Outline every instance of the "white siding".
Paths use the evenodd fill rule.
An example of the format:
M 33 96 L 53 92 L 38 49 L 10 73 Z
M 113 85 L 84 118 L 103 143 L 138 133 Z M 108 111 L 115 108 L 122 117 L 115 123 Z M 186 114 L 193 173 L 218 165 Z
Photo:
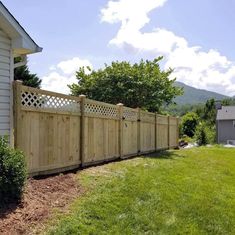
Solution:
M 3 31 L 0 28 L 0 136 L 7 135 L 11 134 L 10 133 L 10 83 L 11 85 L 10 78 L 10 61 L 11 55 L 10 57 L 11 49 L 11 42 Z

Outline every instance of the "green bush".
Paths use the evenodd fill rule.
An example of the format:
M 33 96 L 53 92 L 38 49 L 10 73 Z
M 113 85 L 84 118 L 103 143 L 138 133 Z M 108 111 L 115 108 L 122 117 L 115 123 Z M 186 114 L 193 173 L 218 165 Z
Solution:
M 20 200 L 22 195 L 27 175 L 25 159 L 24 155 L 20 152 L 16 150 L 11 149 L 8 145 L 6 138 L 0 138 L 0 204 L 4 204 L 10 202 L 15 202 Z
M 199 146 L 209 144 L 215 144 L 216 142 L 216 131 L 214 126 L 211 126 L 204 122 L 203 122 L 199 124 L 198 125 L 195 131 L 195 139 L 197 143 Z
M 180 133 L 183 134 L 184 134 L 190 137 L 193 137 L 195 133 L 195 130 L 198 124 L 199 120 L 199 118 L 197 114 L 193 112 L 190 112 L 186 114 L 182 117 L 181 125 L 181 129 Z
M 204 123 L 202 123 L 198 125 L 195 132 L 195 136 L 196 142 L 199 146 L 208 144 L 209 143 L 208 138 L 206 131 L 206 127 Z
M 206 130 L 208 142 L 210 144 L 215 144 L 216 142 L 216 130 L 214 126 L 212 127 L 208 127 L 207 125 Z

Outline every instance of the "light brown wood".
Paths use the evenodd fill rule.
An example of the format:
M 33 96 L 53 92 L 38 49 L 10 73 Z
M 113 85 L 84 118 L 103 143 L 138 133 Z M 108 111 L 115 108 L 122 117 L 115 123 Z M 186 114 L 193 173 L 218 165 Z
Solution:
M 120 103 L 118 105 L 117 103 L 119 115 L 118 136 L 119 134 L 118 138 L 118 142 L 119 156 L 122 157 L 123 155 L 123 105 L 124 104 Z
M 84 164 L 85 160 L 85 101 L 86 97 L 85 95 L 81 95 L 79 96 L 80 104 L 81 115 L 80 124 L 80 145 L 81 143 L 80 151 L 81 163 Z
M 118 158 L 124 158 L 143 153 L 149 153 L 161 149 L 165 149 L 178 146 L 178 118 L 151 113 L 138 109 L 134 109 L 123 106 L 123 104 L 113 105 L 91 100 L 82 95 L 78 97 L 74 97 L 45 91 L 23 86 L 19 82 L 14 82 L 14 115 L 15 137 L 15 147 L 20 149 L 25 153 L 28 165 L 28 170 L 31 175 L 44 174 L 51 172 L 57 172 L 60 170 L 74 168 L 81 164 L 85 166 Z
M 155 150 L 155 122 L 156 122 L 155 118 L 155 114 L 153 113 L 148 112 L 144 111 L 140 111 L 140 131 L 138 135 L 138 136 L 140 140 L 140 153 L 150 152 L 154 152 Z

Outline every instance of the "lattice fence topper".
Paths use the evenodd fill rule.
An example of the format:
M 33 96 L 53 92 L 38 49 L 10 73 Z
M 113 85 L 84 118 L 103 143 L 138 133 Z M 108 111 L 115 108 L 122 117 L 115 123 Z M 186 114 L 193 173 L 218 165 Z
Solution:
M 53 95 L 45 94 L 40 94 L 39 92 L 23 91 L 21 93 L 21 102 L 22 106 L 26 107 L 44 109 L 55 109 L 61 111 L 72 112 L 76 112 L 76 113 L 80 112 L 80 103 L 74 99 L 62 97 L 58 97 Z
M 153 113 L 146 112 L 142 111 L 140 115 L 140 120 L 143 122 L 148 122 L 155 123 L 155 114 Z
M 84 104 L 85 108 L 85 112 L 86 114 L 90 114 L 98 116 L 105 117 L 118 118 L 118 110 L 116 106 L 112 105 L 107 105 L 100 103 L 101 104 L 97 103 L 88 102 Z
M 131 108 L 125 107 L 123 109 L 123 117 L 127 120 L 133 121 L 137 121 L 138 119 L 138 115 L 137 110 Z

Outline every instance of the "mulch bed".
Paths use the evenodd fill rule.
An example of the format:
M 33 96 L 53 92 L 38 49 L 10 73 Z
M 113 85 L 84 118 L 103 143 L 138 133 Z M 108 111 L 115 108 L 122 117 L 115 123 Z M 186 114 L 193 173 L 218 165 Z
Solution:
M 36 231 L 41 228 L 44 222 L 50 218 L 53 209 L 57 208 L 61 210 L 65 210 L 66 206 L 75 198 L 81 193 L 81 189 L 75 179 L 75 174 L 70 173 L 68 174 L 63 174 L 49 177 L 41 179 L 29 179 L 27 183 L 24 195 L 21 204 L 17 205 L 8 205 L 6 209 L 0 208 L 0 235 L 11 234 L 28 234 L 37 233 Z

